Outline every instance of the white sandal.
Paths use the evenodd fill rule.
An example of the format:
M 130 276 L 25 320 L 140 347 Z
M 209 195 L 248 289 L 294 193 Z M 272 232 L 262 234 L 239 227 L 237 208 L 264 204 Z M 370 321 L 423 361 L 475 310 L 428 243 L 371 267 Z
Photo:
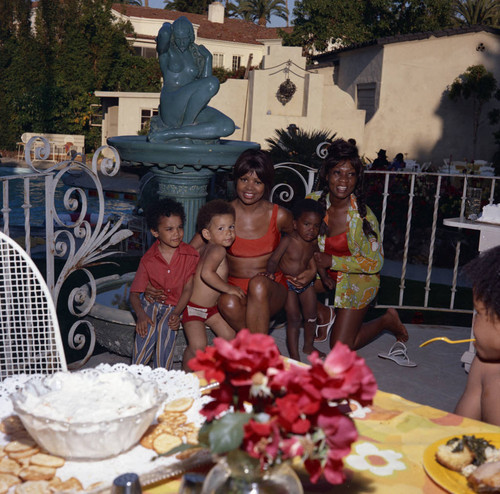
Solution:
M 400 366 L 407 367 L 415 367 L 418 365 L 410 360 L 407 354 L 407 349 L 404 343 L 400 341 L 396 341 L 391 347 L 388 353 L 379 353 L 378 357 L 391 360 Z
M 326 306 L 329 308 L 330 312 L 330 321 L 327 323 L 321 324 L 317 324 L 314 342 L 317 343 L 326 341 L 328 339 L 331 332 L 336 315 L 334 309 L 330 306 Z M 327 327 L 326 336 L 322 339 L 318 339 L 319 334 L 318 329 L 325 326 Z

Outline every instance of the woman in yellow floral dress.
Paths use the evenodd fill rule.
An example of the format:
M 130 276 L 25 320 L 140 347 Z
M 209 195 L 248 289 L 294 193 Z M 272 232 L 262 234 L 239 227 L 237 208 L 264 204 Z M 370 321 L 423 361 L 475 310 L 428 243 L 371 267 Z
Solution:
M 336 341 L 341 341 L 353 349 L 361 348 L 385 330 L 392 332 L 398 341 L 407 341 L 408 334 L 395 309 L 390 309 L 378 319 L 363 323 L 368 308 L 378 292 L 380 278 L 379 274 L 383 264 L 383 255 L 378 222 L 372 211 L 366 206 L 361 190 L 363 167 L 356 146 L 339 138 L 331 144 L 321 174 L 326 184 L 323 190 L 312 194 L 308 197 L 319 201 L 324 206 L 326 213 L 318 241 L 320 251 L 315 254 L 316 266 L 328 269 L 330 280 L 327 287 L 318 279 L 315 285 L 318 292 L 334 291 L 333 309 L 318 304 L 318 341 L 326 340 L 330 331 L 330 345 L 332 348 Z

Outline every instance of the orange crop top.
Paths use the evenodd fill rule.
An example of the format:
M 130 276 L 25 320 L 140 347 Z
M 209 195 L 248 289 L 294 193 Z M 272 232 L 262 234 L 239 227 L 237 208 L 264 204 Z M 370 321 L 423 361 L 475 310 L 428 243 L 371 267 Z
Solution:
M 277 219 L 279 206 L 275 204 L 273 207 L 272 215 L 268 229 L 265 235 L 257 239 L 247 239 L 236 236 L 234 242 L 228 250 L 229 254 L 235 257 L 245 258 L 258 257 L 272 253 L 277 247 L 279 245 L 281 236 L 277 226 Z

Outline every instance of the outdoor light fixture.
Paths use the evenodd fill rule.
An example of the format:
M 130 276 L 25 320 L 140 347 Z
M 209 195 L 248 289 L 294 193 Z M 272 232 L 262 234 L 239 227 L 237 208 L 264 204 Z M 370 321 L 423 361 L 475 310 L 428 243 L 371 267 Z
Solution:
M 481 51 L 481 52 L 485 51 L 485 46 L 481 41 L 481 44 L 480 42 L 476 48 L 476 51 Z

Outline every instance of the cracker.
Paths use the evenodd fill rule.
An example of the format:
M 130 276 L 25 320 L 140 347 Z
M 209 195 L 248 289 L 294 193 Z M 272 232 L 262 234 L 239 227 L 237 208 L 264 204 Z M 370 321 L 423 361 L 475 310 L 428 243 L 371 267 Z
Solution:
M 19 416 L 15 415 L 11 415 L 4 418 L 0 423 L 0 431 L 5 434 L 10 435 L 17 432 L 25 431 L 24 425 L 23 425 L 21 420 L 20 420 Z
M 41 466 L 35 465 L 30 465 L 27 467 L 22 468 L 19 473 L 19 477 L 24 481 L 33 480 L 51 480 L 55 476 L 56 470 L 55 468 Z
M 21 439 L 17 439 L 8 443 L 4 448 L 4 451 L 8 454 L 14 452 L 14 453 L 27 450 L 36 447 L 36 443 L 32 438 L 26 437 Z
M 46 480 L 40 480 L 36 481 L 28 481 L 24 483 L 17 485 L 15 489 L 15 494 L 50 494 L 51 492 L 49 482 Z
M 18 475 L 18 474 L 21 469 L 21 465 L 16 461 L 12 459 L 8 458 L 2 458 L 0 461 L 0 473 L 6 473 L 14 475 Z
M 44 453 L 38 453 L 33 455 L 30 459 L 30 463 L 34 465 L 56 468 L 62 467 L 65 463 L 64 459 L 60 457 Z
M 166 404 L 164 408 L 164 412 L 184 412 L 190 409 L 194 402 L 194 399 L 190 397 L 183 397 L 172 401 Z
M 11 458 L 17 460 L 30 457 L 40 452 L 40 450 L 36 445 L 35 447 L 20 451 L 9 452 L 8 455 Z
M 187 416 L 184 413 L 180 412 L 164 412 L 158 416 L 158 422 L 165 422 L 171 425 L 175 426 L 184 424 L 187 420 Z
M 50 492 L 73 491 L 78 491 L 83 490 L 83 486 L 79 480 L 75 477 L 72 477 L 64 481 L 59 480 L 61 479 L 57 479 L 57 483 L 53 480 L 49 482 Z M 91 487 L 88 488 L 91 490 Z
M 4 494 L 13 486 L 20 483 L 21 482 L 19 478 L 15 475 L 10 474 L 6 473 L 0 473 L 0 494 Z
M 165 433 L 161 433 L 154 439 L 153 444 L 153 449 L 159 454 L 166 453 L 175 447 L 181 445 L 182 441 L 179 437 L 169 434 Z
M 156 436 L 154 433 L 156 426 L 154 425 L 150 425 L 142 437 L 140 441 L 140 445 L 148 449 L 153 449 L 153 442 Z

